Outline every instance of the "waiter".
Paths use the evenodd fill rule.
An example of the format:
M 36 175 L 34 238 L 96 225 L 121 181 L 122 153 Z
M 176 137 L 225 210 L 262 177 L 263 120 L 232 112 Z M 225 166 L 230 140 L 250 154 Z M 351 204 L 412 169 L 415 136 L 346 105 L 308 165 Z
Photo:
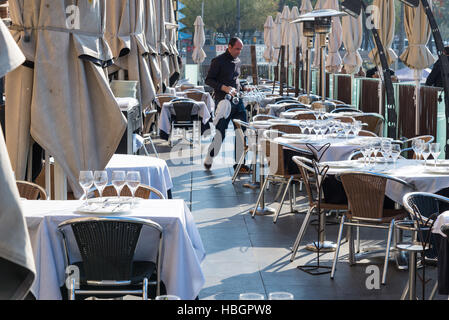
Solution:
M 441 59 L 438 59 L 435 63 L 429 76 L 427 77 L 425 85 L 428 86 L 440 87 L 443 88 L 444 86 L 443 76 Z M 449 56 L 449 45 L 444 48 L 443 54 L 447 56 Z
M 215 95 L 215 102 L 218 107 L 220 101 L 224 100 L 227 93 L 234 97 L 241 90 L 239 81 L 241 62 L 239 57 L 243 48 L 243 43 L 241 39 L 237 38 L 233 38 L 229 41 L 227 51 L 213 59 L 205 81 L 205 83 L 214 89 Z M 229 122 L 234 119 L 238 119 L 247 122 L 247 115 L 243 103 L 240 98 L 238 103 L 231 102 L 231 112 L 227 118 L 221 118 L 216 125 L 216 134 L 208 150 L 204 164 L 205 168 L 208 170 L 212 167 L 213 160 L 218 154 L 221 148 L 222 143 L 225 138 L 226 130 L 229 126 Z M 242 166 L 240 173 L 248 173 L 250 169 L 246 166 Z M 241 145 L 238 149 L 235 143 L 235 149 L 243 152 L 243 148 Z M 239 156 L 235 151 L 235 159 L 240 158 L 241 154 Z M 237 167 L 235 163 L 234 168 Z

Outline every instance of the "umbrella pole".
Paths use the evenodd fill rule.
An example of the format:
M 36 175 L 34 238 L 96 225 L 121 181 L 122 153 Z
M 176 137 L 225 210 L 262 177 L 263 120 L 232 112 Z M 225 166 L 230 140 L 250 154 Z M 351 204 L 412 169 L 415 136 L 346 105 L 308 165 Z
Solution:
M 279 48 L 278 59 L 277 58 L 277 63 L 275 67 L 274 73 L 276 74 L 276 72 L 278 75 L 278 81 L 280 78 L 279 72 L 280 70 L 279 66 L 280 62 L 281 52 L 281 48 Z M 273 81 L 273 85 L 272 94 L 274 94 L 275 87 L 276 83 L 276 76 L 275 76 Z M 276 66 L 277 68 L 277 72 L 276 71 Z
M 419 121 L 420 119 L 420 88 L 421 70 L 414 70 L 415 84 L 415 135 L 418 136 L 420 131 Z

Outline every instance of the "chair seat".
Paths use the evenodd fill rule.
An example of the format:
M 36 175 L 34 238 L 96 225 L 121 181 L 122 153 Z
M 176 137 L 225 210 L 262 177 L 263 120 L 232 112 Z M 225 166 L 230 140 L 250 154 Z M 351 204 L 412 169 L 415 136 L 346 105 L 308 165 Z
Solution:
M 348 205 L 346 204 L 338 204 L 326 203 L 322 202 L 320 203 L 320 207 L 321 209 L 334 210 L 341 210 L 343 211 L 348 210 Z
M 384 209 L 383 214 L 385 215 L 377 222 L 380 223 L 390 223 L 393 219 L 396 220 L 402 219 L 407 217 L 408 215 L 407 211 L 404 209 Z M 349 213 L 348 216 L 351 219 L 356 219 L 357 221 L 357 217 L 353 216 Z
M 150 280 L 155 273 L 156 267 L 155 263 L 146 261 L 134 261 L 132 267 L 132 272 L 131 279 L 107 279 L 110 280 L 118 280 L 116 281 L 125 280 L 131 280 L 131 286 L 140 285 L 144 277 Z M 98 280 L 96 279 L 86 279 L 86 275 L 83 262 L 78 262 L 73 264 L 78 267 L 80 272 L 80 284 L 85 285 L 87 284 L 87 280 Z M 117 288 L 125 288 L 122 286 L 108 286 L 108 289 Z M 89 287 L 93 287 L 91 284 Z

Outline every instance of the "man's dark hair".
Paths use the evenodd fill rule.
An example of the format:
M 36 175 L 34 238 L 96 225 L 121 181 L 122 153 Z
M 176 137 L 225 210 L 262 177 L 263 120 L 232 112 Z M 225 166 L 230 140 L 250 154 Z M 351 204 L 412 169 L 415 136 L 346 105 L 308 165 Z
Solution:
M 231 38 L 228 44 L 229 45 L 232 47 L 234 47 L 235 44 L 239 41 L 243 43 L 241 39 L 237 37 L 232 37 L 234 38 Z

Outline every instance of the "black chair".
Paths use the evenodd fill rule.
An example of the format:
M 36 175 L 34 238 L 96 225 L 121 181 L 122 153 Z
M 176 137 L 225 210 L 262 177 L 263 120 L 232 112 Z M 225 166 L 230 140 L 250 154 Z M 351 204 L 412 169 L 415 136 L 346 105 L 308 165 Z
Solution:
M 194 141 L 195 128 L 197 128 L 199 136 L 198 139 L 200 144 L 201 140 L 201 126 L 198 114 L 193 115 L 192 112 L 197 103 L 193 100 L 180 98 L 182 99 L 176 99 L 172 101 L 172 105 L 174 110 L 174 114 L 171 118 L 172 127 L 170 141 L 170 146 L 173 146 L 173 139 L 174 129 L 177 128 L 183 129 L 183 140 L 189 142 L 192 146 Z M 192 140 L 187 139 L 186 134 L 189 129 L 192 129 Z
M 329 113 L 339 113 L 348 112 L 363 113 L 363 112 L 357 109 L 353 106 L 349 105 L 337 105 L 336 109 L 333 110 Z
M 273 103 L 276 104 L 281 104 L 285 103 L 296 102 L 296 103 L 298 102 L 295 98 L 291 97 L 279 97 L 281 98 L 276 98 Z
M 75 277 L 71 277 L 67 287 L 70 300 L 75 300 L 77 295 L 112 298 L 121 297 L 127 295 L 139 295 L 145 300 L 165 293 L 165 286 L 160 279 L 161 271 L 161 253 L 163 241 L 163 230 L 161 226 L 153 221 L 126 217 L 89 217 L 69 220 L 59 224 L 58 229 L 62 235 L 65 254 L 66 267 L 75 267 L 79 272 L 78 284 Z M 140 235 L 143 228 L 153 232 L 151 237 L 147 234 L 154 243 L 146 243 L 146 252 L 153 257 L 147 261 L 136 261 L 134 256 Z M 82 261 L 78 262 L 72 262 L 70 253 L 71 249 L 68 244 L 69 226 L 73 233 Z

